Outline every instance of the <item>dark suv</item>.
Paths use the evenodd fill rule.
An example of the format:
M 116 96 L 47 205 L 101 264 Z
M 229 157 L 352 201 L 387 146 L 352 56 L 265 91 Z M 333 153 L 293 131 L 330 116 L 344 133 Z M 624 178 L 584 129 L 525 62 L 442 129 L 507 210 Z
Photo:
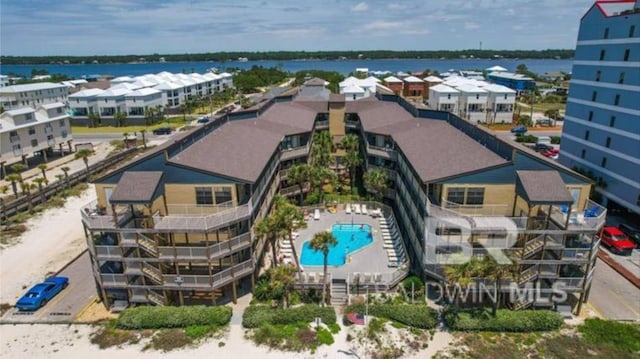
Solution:
M 553 150 L 553 146 L 548 145 L 543 143 L 538 143 L 534 145 L 534 150 L 538 152 L 543 152 Z
M 154 129 L 153 132 L 154 135 L 163 135 L 170 134 L 172 131 L 173 130 L 169 127 L 159 127 L 161 128 Z
M 621 224 L 617 226 L 620 230 L 620 231 L 627 235 L 635 244 L 637 248 L 640 248 L 640 229 L 629 225 L 623 224 Z

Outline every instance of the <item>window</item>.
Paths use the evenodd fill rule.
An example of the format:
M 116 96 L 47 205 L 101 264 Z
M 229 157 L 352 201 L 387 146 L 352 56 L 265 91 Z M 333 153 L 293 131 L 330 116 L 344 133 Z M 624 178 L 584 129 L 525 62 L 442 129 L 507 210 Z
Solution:
M 482 205 L 484 200 L 484 188 L 469 188 L 468 187 L 467 192 L 466 204 L 471 205 Z
M 215 203 L 217 204 L 221 204 L 225 203 L 230 202 L 232 201 L 231 188 L 227 187 L 222 187 L 224 188 L 216 188 L 215 191 Z
M 451 204 L 464 204 L 464 199 L 465 189 L 463 188 L 449 188 L 448 190 L 447 197 L 447 201 Z
M 37 147 L 38 145 L 38 140 L 36 139 L 32 139 L 31 142 L 31 147 Z
M 212 192 L 211 188 L 207 187 L 197 187 L 195 188 L 196 196 L 196 204 L 201 205 L 212 205 L 213 203 L 213 199 Z
M 620 99 L 620 95 L 618 94 L 616 94 L 614 100 L 614 105 L 617 106 L 619 105 Z
M 581 158 L 584 159 L 586 155 L 586 151 L 587 150 L 583 149 L 581 151 Z
M 634 37 L 635 29 L 635 25 L 631 25 L 629 29 L 628 37 Z
M 504 94 L 504 98 L 505 100 L 509 97 L 508 96 L 507 94 Z
M 588 130 L 586 130 L 585 133 L 584 138 L 585 140 L 589 140 L 590 135 L 590 131 Z
M 61 133 L 62 138 L 66 138 L 68 135 L 67 131 L 65 130 L 64 129 Z
M 476 94 L 476 99 L 479 99 L 479 94 Z
M 601 161 L 601 167 L 605 168 L 607 163 L 607 158 L 605 157 L 603 157 Z
M 65 128 L 65 120 L 63 119 L 61 120 L 59 120 L 59 127 L 63 128 L 64 126 Z
M 619 82 L 619 84 L 623 84 L 624 82 L 625 72 L 621 72 L 619 76 L 618 84 Z
M 28 130 L 28 134 L 30 135 L 34 135 L 36 132 L 35 127 L 30 127 Z
M 32 118 L 32 114 L 29 113 L 25 115 L 26 120 L 32 120 L 33 116 Z
M 591 101 L 596 101 L 597 97 L 597 91 L 593 91 L 592 94 Z
M 599 60 L 602 61 L 606 58 L 605 57 L 606 52 L 604 49 L 600 51 L 600 55 Z
M 14 155 L 21 155 L 22 153 L 21 149 L 21 145 L 19 144 L 13 144 L 12 147 Z
M 599 69 L 596 73 L 595 81 L 599 82 L 601 77 L 601 72 Z
M 609 29 L 608 27 L 604 29 L 604 33 L 603 37 L 604 39 L 608 39 L 609 37 Z
M 62 113 L 62 108 L 58 108 L 56 109 L 58 114 Z
M 616 118 L 616 116 L 611 116 L 609 124 L 610 127 L 614 127 Z
M 590 123 L 593 119 L 593 111 L 589 111 L 588 120 Z
M 630 49 L 626 49 L 624 53 L 623 60 L 624 61 L 628 61 L 629 59 L 630 53 Z
M 447 99 L 451 99 L 451 94 L 447 94 Z
M 610 148 L 611 142 L 611 138 L 609 137 L 607 137 L 605 145 L 608 148 Z

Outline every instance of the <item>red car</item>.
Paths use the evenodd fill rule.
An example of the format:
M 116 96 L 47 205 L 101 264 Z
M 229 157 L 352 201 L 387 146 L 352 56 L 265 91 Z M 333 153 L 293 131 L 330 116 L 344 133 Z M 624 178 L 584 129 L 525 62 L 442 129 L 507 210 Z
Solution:
M 635 247 L 634 243 L 621 231 L 616 227 L 605 227 L 602 232 L 601 240 L 603 244 L 607 246 L 612 252 L 617 253 L 623 255 L 630 255 Z

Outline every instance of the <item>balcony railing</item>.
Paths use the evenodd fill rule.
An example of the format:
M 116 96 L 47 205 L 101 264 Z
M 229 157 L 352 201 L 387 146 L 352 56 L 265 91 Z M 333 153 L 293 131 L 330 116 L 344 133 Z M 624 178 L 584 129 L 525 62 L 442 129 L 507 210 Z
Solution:
M 475 216 L 506 216 L 510 215 L 512 211 L 512 207 L 508 205 L 498 204 L 465 205 L 459 204 L 445 200 L 442 202 L 442 206 L 457 212 L 462 215 Z
M 382 158 L 386 159 L 395 160 L 397 155 L 395 150 L 391 148 L 380 147 L 372 145 L 366 143 L 366 147 L 368 155 L 373 155 Z
M 572 210 L 569 219 L 567 229 L 574 229 L 597 230 L 605 224 L 607 211 L 606 208 L 593 201 L 588 200 L 584 208 L 580 210 Z M 568 208 L 561 206 L 551 206 L 551 216 L 552 220 L 563 227 L 567 221 Z M 542 212 L 547 213 L 548 211 L 548 206 L 542 206 Z
M 289 160 L 291 159 L 305 156 L 309 154 L 310 142 L 305 146 L 304 146 L 288 149 L 283 149 L 281 152 L 280 160 L 283 161 Z
M 97 201 L 94 200 L 87 205 L 81 208 L 81 215 L 84 223 L 92 230 L 107 230 L 114 229 L 117 227 L 114 221 L 114 216 L 111 214 L 107 214 L 97 210 Z M 119 225 L 131 218 L 132 213 L 129 207 L 117 211 L 117 220 Z
M 189 215 L 185 214 L 175 215 L 174 214 L 162 217 L 155 224 L 154 230 L 165 231 L 183 231 L 187 232 L 192 231 L 206 231 L 213 230 L 228 224 L 248 218 L 251 212 L 249 203 L 208 215 Z
M 248 247 L 251 245 L 251 233 L 244 233 L 229 240 L 213 244 L 207 247 L 177 247 L 163 246 L 158 248 L 160 253 L 160 259 L 166 259 L 199 260 L 215 259 L 221 258 L 229 254 Z
M 103 273 L 100 275 L 104 287 L 123 287 L 127 285 L 127 283 L 126 278 L 124 274 L 109 274 Z
M 15 136 L 10 136 L 10 142 L 12 143 L 19 142 L 20 140 L 20 136 L 18 135 L 13 135 Z
M 107 246 L 97 245 L 99 246 L 95 246 L 95 250 L 96 256 L 99 260 L 122 259 L 122 254 L 119 246 Z
M 299 194 L 301 188 L 297 184 L 295 185 L 283 188 L 280 189 L 279 193 L 282 195 L 286 196 L 295 194 Z M 303 184 L 302 189 L 303 192 L 307 192 L 309 191 L 311 187 L 309 182 Z
M 230 283 L 235 280 L 253 272 L 253 260 L 247 260 L 210 276 L 206 275 L 177 275 L 173 274 L 169 275 L 164 275 L 164 287 L 174 289 L 213 289 L 218 288 Z

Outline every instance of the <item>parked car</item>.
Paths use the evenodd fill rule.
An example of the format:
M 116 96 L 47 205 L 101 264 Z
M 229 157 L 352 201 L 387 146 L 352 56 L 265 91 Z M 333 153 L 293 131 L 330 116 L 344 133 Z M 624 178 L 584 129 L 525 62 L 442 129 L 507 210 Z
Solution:
M 547 144 L 541 143 L 537 143 L 536 145 L 535 143 L 534 149 L 535 151 L 540 152 L 550 151 L 554 150 L 553 146 Z
M 68 286 L 69 281 L 67 277 L 57 276 L 55 277 L 50 277 L 43 282 L 34 286 L 21 297 L 16 304 L 16 308 L 23 311 L 33 311 L 38 309 L 43 306 L 65 288 Z
M 618 225 L 618 229 L 625 234 L 635 243 L 638 248 L 640 248 L 640 229 L 626 224 L 622 224 Z
M 170 134 L 172 131 L 173 130 L 169 127 L 161 127 L 153 130 L 153 134 L 156 135 L 163 135 Z
M 197 119 L 197 123 L 202 124 L 209 122 L 210 119 L 209 116 L 202 116 Z
M 604 227 L 601 237 L 602 244 L 608 247 L 611 251 L 611 252 L 623 255 L 631 255 L 632 251 L 635 247 L 635 244 L 621 231 L 616 227 L 608 226 L 610 227 Z
M 511 128 L 510 132 L 516 134 L 516 135 L 520 134 L 524 134 L 528 131 L 526 126 L 517 126 L 512 128 Z
M 552 120 L 547 118 L 543 118 L 536 121 L 536 126 L 551 127 L 553 124 Z
M 540 144 L 551 145 L 551 137 L 547 136 L 538 136 L 536 143 L 536 144 Z

